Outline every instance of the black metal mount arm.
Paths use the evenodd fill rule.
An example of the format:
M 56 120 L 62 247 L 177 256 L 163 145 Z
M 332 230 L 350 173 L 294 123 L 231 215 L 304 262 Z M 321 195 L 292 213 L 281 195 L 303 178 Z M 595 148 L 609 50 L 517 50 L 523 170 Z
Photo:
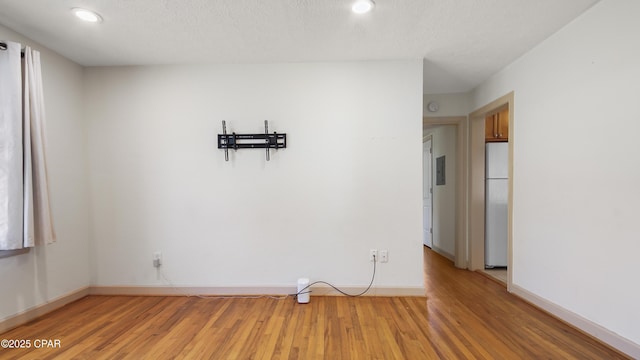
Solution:
M 276 133 L 278 132 L 268 133 L 268 121 L 265 120 L 265 134 L 237 134 L 234 132 L 227 134 L 226 123 L 223 119 L 222 123 L 223 129 L 223 134 L 218 134 L 218 148 L 225 150 L 225 160 L 228 161 L 228 150 L 232 149 L 236 150 L 240 149 L 255 148 L 266 149 L 266 160 L 269 161 L 270 157 L 269 149 L 275 149 L 286 148 L 286 133 Z

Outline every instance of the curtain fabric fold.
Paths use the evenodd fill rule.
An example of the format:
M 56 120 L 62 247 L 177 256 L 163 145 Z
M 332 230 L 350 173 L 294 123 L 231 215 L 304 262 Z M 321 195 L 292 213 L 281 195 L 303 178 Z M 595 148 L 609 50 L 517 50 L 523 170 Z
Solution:
M 40 53 L 27 46 L 25 50 L 24 67 L 28 80 L 23 85 L 29 88 L 24 91 L 29 93 L 29 102 L 24 102 L 25 112 L 29 114 L 31 130 L 31 158 L 33 174 L 31 178 L 33 194 L 31 220 L 35 225 L 31 224 L 31 230 L 35 229 L 35 240 L 41 244 L 50 244 L 56 241 L 56 237 L 50 203 L 49 180 L 46 157 L 46 138 L 45 134 L 46 124 L 40 57 Z M 29 239 L 25 236 L 25 242 Z
M 13 42 L 0 41 L 8 45 L 6 50 L 0 50 L 0 112 L 0 250 L 8 250 L 32 247 L 36 244 L 49 244 L 56 241 L 50 206 L 48 176 L 46 161 L 45 115 L 39 52 L 26 47 L 24 51 L 24 58 L 21 60 L 21 45 Z

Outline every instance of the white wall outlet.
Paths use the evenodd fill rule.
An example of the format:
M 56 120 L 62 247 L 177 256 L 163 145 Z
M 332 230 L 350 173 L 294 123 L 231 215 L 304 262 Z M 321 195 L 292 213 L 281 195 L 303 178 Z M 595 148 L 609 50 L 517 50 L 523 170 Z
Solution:
M 388 250 L 381 250 L 379 253 L 379 261 L 382 263 L 387 263 L 388 261 Z
M 158 266 L 159 268 L 161 264 L 162 266 L 162 253 L 160 252 L 154 252 L 153 255 L 153 266 L 157 268 Z
M 377 260 L 378 256 L 378 252 L 377 249 L 371 249 L 370 252 L 369 260 L 372 262 L 378 261 Z

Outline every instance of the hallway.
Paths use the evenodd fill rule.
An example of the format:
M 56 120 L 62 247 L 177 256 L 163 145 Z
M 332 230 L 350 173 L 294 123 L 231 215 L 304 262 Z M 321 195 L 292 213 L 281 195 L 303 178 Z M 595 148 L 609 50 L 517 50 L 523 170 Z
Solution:
M 424 246 L 424 270 L 429 328 L 437 329 L 438 342 L 449 358 L 522 359 L 560 358 L 571 359 L 602 359 L 627 358 L 588 336 L 507 292 L 504 286 L 481 274 L 455 268 L 452 262 Z

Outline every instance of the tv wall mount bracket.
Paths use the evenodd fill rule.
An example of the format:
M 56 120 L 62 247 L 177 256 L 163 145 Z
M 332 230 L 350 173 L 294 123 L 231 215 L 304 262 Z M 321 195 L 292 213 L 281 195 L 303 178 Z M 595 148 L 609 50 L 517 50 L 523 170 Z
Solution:
M 227 134 L 226 121 L 222 121 L 223 134 L 218 134 L 218 149 L 224 149 L 225 155 L 225 161 L 229 160 L 228 150 L 231 149 L 235 150 L 253 148 L 262 149 L 266 149 L 266 161 L 270 161 L 270 149 L 275 149 L 286 148 L 286 133 L 276 133 L 278 132 L 269 133 L 268 128 L 268 121 L 264 120 L 265 134 L 237 134 L 234 132 Z

